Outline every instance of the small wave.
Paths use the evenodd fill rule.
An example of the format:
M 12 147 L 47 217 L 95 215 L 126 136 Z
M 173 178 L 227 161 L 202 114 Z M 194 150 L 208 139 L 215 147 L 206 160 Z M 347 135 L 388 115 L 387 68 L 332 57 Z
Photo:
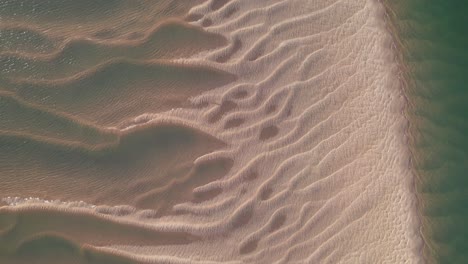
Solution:
M 152 29 L 143 37 L 137 40 L 129 40 L 123 39 L 99 41 L 94 39 L 74 37 L 68 40 L 57 50 L 51 53 L 43 54 L 12 52 L 0 53 L 0 63 L 3 67 L 2 74 L 7 78 L 19 79 L 23 78 L 30 79 L 56 79 L 65 78 L 101 64 L 118 58 L 144 61 L 158 59 L 163 60 L 190 56 L 194 54 L 221 46 L 225 43 L 224 38 L 216 34 L 204 32 L 200 28 L 172 19 L 160 23 Z
M 146 62 L 119 59 L 111 61 L 69 78 L 56 80 L 10 82 L 9 87 L 18 97 L 25 101 L 40 105 L 48 109 L 73 115 L 85 120 L 102 125 L 114 126 L 127 119 L 149 112 L 155 113 L 183 106 L 189 97 L 197 95 L 202 92 L 227 84 L 235 80 L 234 75 L 209 67 L 175 64 L 162 61 Z
M 116 139 L 115 130 L 108 128 L 95 126 L 85 121 L 72 116 L 61 113 L 50 111 L 38 105 L 29 103 L 19 98 L 12 93 L 0 91 L 0 111 L 3 115 L 0 115 L 0 133 L 20 133 L 24 135 L 29 134 L 34 136 L 60 140 L 66 142 L 81 142 L 85 145 L 101 144 L 105 142 L 111 142 Z
M 174 203 L 192 200 L 192 189 L 225 175 L 232 165 L 229 159 L 221 159 L 206 163 L 194 164 L 195 159 L 204 154 L 224 146 L 222 142 L 192 128 L 170 123 L 152 123 L 135 127 L 118 133 L 118 139 L 112 142 L 89 146 L 73 142 L 60 141 L 31 135 L 11 134 L 0 133 L 0 169 L 3 179 L 2 195 L 15 197 L 19 194 L 33 195 L 42 199 L 55 201 L 55 199 L 84 201 L 88 204 L 107 204 L 111 205 L 128 204 L 141 208 L 158 209 L 158 216 L 167 214 Z M 39 202 L 36 200 L 21 200 L 11 198 L 3 201 L 10 203 Z M 173 196 L 172 200 L 158 199 L 165 196 Z M 82 190 L 80 186 L 87 186 L 86 190 Z M 181 190 L 186 195 L 178 195 Z M 48 190 L 45 197 L 43 190 Z M 8 175 L 16 175 L 12 179 Z

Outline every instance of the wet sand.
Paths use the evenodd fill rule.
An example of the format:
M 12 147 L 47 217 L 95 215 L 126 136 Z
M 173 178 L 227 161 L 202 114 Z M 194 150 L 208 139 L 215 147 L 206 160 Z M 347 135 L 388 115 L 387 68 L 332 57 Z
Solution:
M 4 206 L 0 208 L 0 261 L 23 263 L 33 260 L 42 263 L 416 263 L 421 261 L 421 242 L 412 188 L 413 178 L 408 166 L 410 156 L 405 135 L 408 122 L 403 114 L 405 106 L 392 37 L 386 26 L 384 6 L 375 0 L 344 1 L 217 0 L 197 1 L 67 1 L 47 1 L 29 1 L 22 7 L 15 2 L 0 12 L 5 18 L 0 24 L 10 42 L 0 47 L 0 107 L 8 116 L 0 116 L 0 195 Z

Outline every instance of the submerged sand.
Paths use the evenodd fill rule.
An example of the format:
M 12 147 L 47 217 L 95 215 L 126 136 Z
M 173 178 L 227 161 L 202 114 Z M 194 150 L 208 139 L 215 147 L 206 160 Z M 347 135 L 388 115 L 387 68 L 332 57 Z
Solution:
M 212 0 L 178 4 L 174 1 L 164 1 L 165 8 L 129 9 L 129 0 L 110 1 L 115 14 L 145 13 L 134 24 L 120 27 L 122 32 L 95 32 L 86 22 L 74 38 L 67 37 L 66 27 L 79 23 L 72 16 L 61 26 L 45 33 L 41 27 L 27 27 L 35 38 L 63 44 L 46 45 L 44 54 L 31 55 L 35 48 L 24 46 L 24 50 L 2 50 L 0 61 L 11 67 L 0 75 L 0 104 L 9 113 L 30 113 L 11 118 L 0 118 L 0 159 L 0 193 L 6 206 L 0 207 L 0 261 L 15 263 L 54 263 L 53 256 L 60 256 L 56 261 L 75 263 L 419 263 L 421 241 L 418 230 L 409 159 L 404 132 L 408 125 L 402 113 L 405 106 L 391 36 L 386 30 L 384 7 L 376 0 L 337 1 L 279 0 Z M 147 31 L 136 41 L 127 35 L 136 25 L 146 25 Z M 21 23 L 41 21 L 46 25 L 56 24 L 49 13 Z M 95 13 L 84 9 L 88 18 L 112 23 L 112 16 L 95 17 Z M 26 62 L 36 68 L 19 69 L 13 62 Z M 65 67 L 62 59 L 76 57 L 75 63 Z M 16 18 L 8 17 L 4 27 L 9 29 Z M 89 56 L 97 50 L 100 56 Z M 169 37 L 166 44 L 161 38 Z

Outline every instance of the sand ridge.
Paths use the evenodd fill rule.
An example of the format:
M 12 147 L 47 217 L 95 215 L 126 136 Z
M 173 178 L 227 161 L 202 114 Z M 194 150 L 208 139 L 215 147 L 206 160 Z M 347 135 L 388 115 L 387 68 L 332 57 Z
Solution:
M 184 245 L 99 245 L 97 249 L 145 263 L 422 263 L 418 250 L 420 246 L 414 198 L 411 192 L 411 174 L 408 168 L 409 155 L 403 134 L 408 124 L 403 115 L 404 100 L 396 72 L 398 66 L 391 48 L 392 40 L 385 27 L 383 6 L 376 0 L 341 1 L 337 0 L 310 1 L 304 0 L 210 0 L 192 8 L 187 16 L 187 21 L 212 33 L 224 36 L 229 43 L 224 46 L 172 61 L 193 67 L 207 67 L 231 74 L 237 78 L 190 98 L 191 108 L 178 108 L 159 113 L 149 111 L 134 118 L 134 126 L 148 125 L 161 119 L 172 120 L 210 135 L 222 142 L 223 146 L 197 156 L 192 162 L 195 167 L 219 161 L 229 161 L 228 169 L 221 176 L 193 185 L 192 196 L 173 205 L 161 216 L 135 206 L 126 215 L 119 215 L 118 208 L 110 208 L 105 216 L 114 221 L 129 221 L 162 232 L 185 232 L 198 238 Z M 16 199 L 14 208 L 40 207 L 41 202 L 20 202 Z M 97 209 L 83 207 L 91 214 L 102 215 Z M 58 202 L 57 208 L 65 213 L 69 208 Z

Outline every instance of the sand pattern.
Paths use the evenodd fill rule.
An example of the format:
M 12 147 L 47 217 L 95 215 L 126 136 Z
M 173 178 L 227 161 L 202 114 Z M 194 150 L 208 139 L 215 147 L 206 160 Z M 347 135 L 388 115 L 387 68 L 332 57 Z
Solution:
M 8 50 L 0 54 L 0 63 L 15 58 L 39 68 L 36 75 L 15 70 L 2 74 L 0 98 L 7 100 L 6 109 L 41 113 L 37 124 L 10 122 L 15 125 L 0 127 L 0 175 L 18 175 L 19 181 L 12 180 L 0 188 L 5 206 L 0 208 L 0 257 L 23 264 L 31 257 L 47 259 L 48 254 L 60 254 L 82 263 L 420 263 L 421 242 L 412 191 L 413 179 L 408 166 L 409 158 L 405 135 L 408 124 L 402 113 L 405 106 L 390 34 L 386 30 L 384 7 L 376 0 L 345 1 L 341 0 L 209 0 L 194 2 L 190 8 L 177 5 L 184 20 L 170 20 L 150 27 L 140 40 L 107 40 L 104 32 L 100 32 L 101 40 L 70 40 L 49 48 L 53 51 L 34 58 L 26 52 Z M 80 52 L 102 54 L 98 58 L 85 54 L 78 66 L 61 68 L 61 60 L 69 55 L 77 44 Z M 179 40 L 155 41 L 161 52 L 152 50 L 153 36 L 164 36 L 164 27 L 183 32 Z M 45 214 L 52 215 L 57 222 L 28 223 L 32 217 L 43 219 Z M 63 124 L 45 132 L 40 123 L 59 122 Z M 172 43 L 189 39 L 186 34 L 196 36 L 193 42 L 175 45 L 171 54 Z M 34 29 L 33 37 L 47 43 L 41 29 Z M 128 0 L 108 1 L 113 5 L 127 5 Z M 43 243 L 62 246 L 42 249 Z M 83 219 L 85 229 L 74 219 Z M 72 134 L 80 126 L 83 134 Z M 40 21 L 50 21 L 49 16 L 42 16 Z M 64 72 L 51 73 L 57 66 Z M 70 222 L 69 227 L 58 224 L 63 221 Z M 28 166 L 14 166 L 32 161 Z

